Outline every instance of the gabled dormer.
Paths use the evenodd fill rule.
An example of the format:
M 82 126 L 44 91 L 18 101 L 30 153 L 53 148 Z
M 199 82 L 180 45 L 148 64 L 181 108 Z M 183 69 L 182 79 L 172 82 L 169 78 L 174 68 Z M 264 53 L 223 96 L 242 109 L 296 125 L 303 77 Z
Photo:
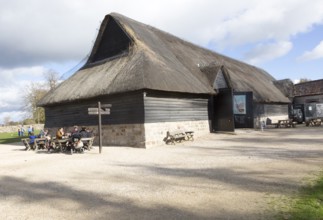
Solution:
M 123 28 L 122 25 L 111 16 L 107 15 L 101 25 L 100 31 L 97 38 L 90 56 L 86 64 L 94 64 L 101 61 L 109 60 L 123 56 L 128 54 L 130 49 L 129 48 L 133 41 Z
M 213 84 L 213 88 L 217 90 L 222 89 L 228 88 L 228 84 L 225 75 L 224 77 L 223 68 L 220 68 L 217 73 Z

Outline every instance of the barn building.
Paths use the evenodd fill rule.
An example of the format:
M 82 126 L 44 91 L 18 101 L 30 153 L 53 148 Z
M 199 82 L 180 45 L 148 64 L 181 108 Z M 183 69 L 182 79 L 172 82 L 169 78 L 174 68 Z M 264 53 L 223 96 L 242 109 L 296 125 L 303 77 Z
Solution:
M 299 83 L 294 85 L 294 101 L 293 99 L 294 104 L 316 103 L 323 103 L 323 79 L 319 79 L 321 80 L 316 80 Z
M 296 109 L 302 109 L 303 111 L 303 120 L 306 121 L 310 120 L 312 118 L 319 118 L 323 119 L 323 79 L 318 80 L 310 81 L 299 83 L 294 85 L 294 92 L 293 107 Z
M 98 101 L 104 104 L 112 104 L 111 115 L 102 116 L 103 140 L 104 145 L 145 147 L 162 144 L 167 131 L 174 130 L 180 128 L 194 131 L 196 137 L 215 131 L 232 131 L 236 128 L 254 128 L 262 118 L 271 117 L 287 117 L 289 99 L 274 85 L 275 79 L 263 70 L 198 46 L 178 38 L 170 34 L 131 19 L 116 13 L 108 14 L 102 23 L 96 40 L 91 53 L 85 65 L 72 76 L 46 95 L 38 104 L 45 108 L 46 119 L 45 126 L 53 131 L 61 126 L 68 129 L 74 125 L 83 125 L 97 130 L 97 117 L 88 114 L 88 107 L 96 107 Z

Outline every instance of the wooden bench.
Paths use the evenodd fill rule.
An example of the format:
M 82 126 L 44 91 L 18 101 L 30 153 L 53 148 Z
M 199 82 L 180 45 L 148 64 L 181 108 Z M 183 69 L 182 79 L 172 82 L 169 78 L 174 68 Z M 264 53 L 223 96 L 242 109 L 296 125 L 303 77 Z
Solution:
M 49 141 L 45 138 L 35 138 L 34 143 L 34 150 L 45 149 L 46 149 L 46 141 Z
M 52 149 L 59 152 L 63 152 L 66 151 L 67 145 L 69 141 L 72 141 L 68 138 L 60 139 L 53 138 L 51 146 Z
M 35 138 L 34 143 L 32 144 L 30 144 L 30 138 L 24 138 L 20 140 L 22 141 L 22 142 L 26 148 L 25 150 L 27 151 L 29 150 L 33 150 L 46 149 L 46 138 Z
M 166 137 L 164 138 L 164 142 L 167 144 L 175 144 L 176 142 L 179 143 L 183 141 L 189 141 L 187 140 L 193 141 L 194 139 L 193 134 L 194 136 L 194 132 L 192 131 L 174 130 L 176 131 L 167 131 Z
M 32 147 L 29 143 L 30 139 L 28 138 L 25 138 L 21 139 L 21 140 L 25 147 L 26 152 L 27 151 L 31 150 L 33 146 Z
M 84 146 L 87 150 L 91 150 L 92 148 L 93 143 L 94 141 L 94 137 L 82 137 L 81 140 L 83 142 Z

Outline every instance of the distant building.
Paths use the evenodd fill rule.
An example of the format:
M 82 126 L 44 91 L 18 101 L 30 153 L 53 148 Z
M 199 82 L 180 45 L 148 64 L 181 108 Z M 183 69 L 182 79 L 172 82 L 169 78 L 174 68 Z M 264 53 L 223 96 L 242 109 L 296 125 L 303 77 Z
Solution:
M 323 103 L 323 79 L 319 80 L 317 80 L 300 83 L 294 85 L 294 96 L 293 103 L 296 104 L 315 103 Z
M 287 117 L 290 100 L 274 85 L 275 79 L 269 74 L 263 70 L 258 68 L 200 47 L 165 32 L 118 14 L 113 13 L 106 16 L 102 23 L 94 46 L 86 64 L 77 72 L 54 90 L 49 92 L 38 104 L 45 108 L 46 119 L 45 126 L 54 130 L 61 126 L 66 127 L 71 127 L 76 124 L 83 125 L 96 129 L 97 118 L 88 114 L 87 107 L 95 107 L 97 102 L 112 104 L 111 115 L 102 117 L 104 145 L 120 145 L 142 147 L 147 147 L 162 143 L 167 131 L 180 128 L 194 131 L 197 137 L 215 131 L 232 131 L 236 128 L 254 128 L 262 120 L 269 116 L 274 118 Z

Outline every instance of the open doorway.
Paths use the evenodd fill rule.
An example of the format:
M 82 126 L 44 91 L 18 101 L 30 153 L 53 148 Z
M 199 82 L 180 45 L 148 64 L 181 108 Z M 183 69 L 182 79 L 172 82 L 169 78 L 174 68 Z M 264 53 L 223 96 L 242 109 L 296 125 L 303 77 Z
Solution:
M 234 127 L 233 108 L 233 94 L 232 89 L 227 88 L 225 89 L 221 89 L 219 90 L 217 95 L 213 97 L 213 107 L 212 111 L 213 115 L 212 120 L 212 130 L 213 132 L 224 131 L 228 132 L 230 131 L 234 131 Z

